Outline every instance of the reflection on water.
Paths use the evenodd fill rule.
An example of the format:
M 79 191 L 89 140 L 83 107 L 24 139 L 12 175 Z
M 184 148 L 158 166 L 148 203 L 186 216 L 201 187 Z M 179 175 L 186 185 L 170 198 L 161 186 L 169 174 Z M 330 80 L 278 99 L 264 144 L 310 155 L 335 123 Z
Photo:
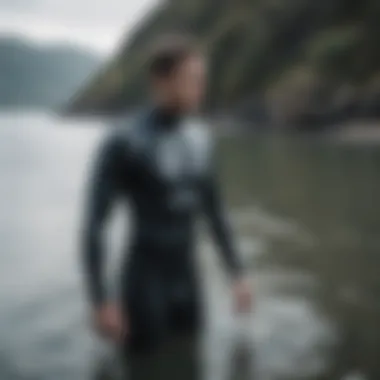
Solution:
M 217 260 L 207 239 L 202 239 L 201 256 L 209 297 L 211 326 L 205 338 L 208 378 L 222 379 L 229 369 L 232 373 L 234 349 L 246 340 L 255 347 L 254 369 L 257 379 L 339 379 L 356 371 L 369 379 L 379 380 L 380 318 L 378 262 L 379 242 L 376 194 L 380 194 L 380 150 L 375 146 L 350 146 L 327 141 L 317 141 L 255 138 L 249 139 L 233 138 L 220 143 L 224 161 L 224 177 L 242 252 L 251 265 L 256 288 L 257 305 L 254 317 L 237 323 L 229 313 L 229 300 L 223 275 L 216 264 Z M 77 243 L 84 183 L 87 166 L 96 143 L 102 133 L 100 128 L 55 119 L 47 115 L 2 115 L 0 126 L 0 238 L 2 250 L 0 266 L 0 379 L 94 379 L 95 363 L 103 363 L 97 359 L 102 347 L 89 330 L 79 268 Z M 111 356 L 111 370 L 116 371 L 115 358 Z
M 223 146 L 226 168 L 226 180 L 230 185 L 230 192 L 237 206 L 255 203 L 255 210 L 265 210 L 265 215 L 272 214 L 287 224 L 286 234 L 276 230 L 276 224 L 264 228 L 262 223 L 255 222 L 251 230 L 252 235 L 265 239 L 267 246 L 266 254 L 260 262 L 261 267 L 308 273 L 314 280 L 315 287 L 308 290 L 303 286 L 295 288 L 286 286 L 279 291 L 284 294 L 302 294 L 313 303 L 313 307 L 331 321 L 337 334 L 336 344 L 329 350 L 327 370 L 319 377 L 325 379 L 339 379 L 352 370 L 358 370 L 366 374 L 368 379 L 380 379 L 380 366 L 377 359 L 380 353 L 380 279 L 379 275 L 380 249 L 378 208 L 379 202 L 377 195 L 380 191 L 380 148 L 373 144 L 344 144 L 327 140 L 273 138 L 269 141 L 264 139 L 255 142 L 238 140 L 225 142 Z M 248 170 L 253 174 L 249 176 L 244 175 Z M 243 184 L 244 177 L 244 185 L 237 187 L 232 184 Z

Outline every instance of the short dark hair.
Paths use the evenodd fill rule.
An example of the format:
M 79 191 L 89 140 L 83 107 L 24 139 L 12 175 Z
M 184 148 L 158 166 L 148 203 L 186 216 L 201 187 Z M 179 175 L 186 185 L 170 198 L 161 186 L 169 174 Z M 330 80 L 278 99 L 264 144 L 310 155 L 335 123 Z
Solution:
M 148 60 L 148 69 L 150 76 L 164 78 L 171 74 L 183 61 L 190 57 L 202 53 L 196 44 L 195 40 L 192 36 L 183 34 L 169 34 L 167 35 L 163 35 L 153 42 Z

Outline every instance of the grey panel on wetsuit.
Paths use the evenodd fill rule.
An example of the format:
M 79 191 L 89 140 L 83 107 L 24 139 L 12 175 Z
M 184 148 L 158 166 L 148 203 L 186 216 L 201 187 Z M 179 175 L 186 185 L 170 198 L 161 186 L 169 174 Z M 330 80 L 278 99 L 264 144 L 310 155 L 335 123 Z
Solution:
M 182 120 L 173 128 L 168 128 L 164 125 L 156 125 L 148 113 L 141 113 L 125 126 L 117 128 L 102 145 L 98 154 L 89 186 L 88 204 L 84 229 L 84 260 L 90 295 L 94 303 L 102 302 L 106 296 L 102 278 L 103 232 L 108 213 L 116 199 L 121 196 L 127 197 L 132 209 L 133 221 L 135 225 L 132 240 L 138 241 L 151 242 L 153 246 L 159 247 L 158 251 L 173 250 L 173 246 L 185 248 L 192 243 L 192 231 L 196 215 L 203 211 L 209 222 L 225 262 L 231 274 L 239 273 L 242 267 L 232 243 L 231 233 L 222 207 L 213 159 L 213 145 L 208 130 L 201 121 L 188 119 Z M 190 265 L 188 260 L 179 260 L 184 265 Z M 162 266 L 166 259 L 161 257 Z

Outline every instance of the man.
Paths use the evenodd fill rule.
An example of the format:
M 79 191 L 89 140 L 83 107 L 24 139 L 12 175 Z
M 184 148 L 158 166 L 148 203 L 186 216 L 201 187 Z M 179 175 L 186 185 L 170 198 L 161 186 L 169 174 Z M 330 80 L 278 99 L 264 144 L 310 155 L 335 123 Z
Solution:
M 153 368 L 141 359 L 161 354 L 168 342 L 178 339 L 197 336 L 202 324 L 203 315 L 202 298 L 194 252 L 194 228 L 198 215 L 203 214 L 208 221 L 230 275 L 237 309 L 244 311 L 250 307 L 251 291 L 247 281 L 243 275 L 242 265 L 233 245 L 229 227 L 222 210 L 215 170 L 212 145 L 205 125 L 194 116 L 201 102 L 205 88 L 206 76 L 206 64 L 204 56 L 188 38 L 176 36 L 164 38 L 156 44 L 149 61 L 149 79 L 153 105 L 111 135 L 104 143 L 98 156 L 90 187 L 89 202 L 84 233 L 84 260 L 96 328 L 101 334 L 122 344 L 133 363 L 141 361 L 140 370 Z M 126 199 L 131 207 L 133 232 L 122 274 L 122 295 L 120 306 L 107 298 L 102 278 L 103 264 L 103 232 L 108 213 L 117 199 Z

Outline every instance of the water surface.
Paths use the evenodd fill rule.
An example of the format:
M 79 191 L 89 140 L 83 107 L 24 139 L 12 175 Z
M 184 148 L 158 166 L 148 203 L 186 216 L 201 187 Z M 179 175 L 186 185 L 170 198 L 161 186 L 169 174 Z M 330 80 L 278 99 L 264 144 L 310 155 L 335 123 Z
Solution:
M 256 379 L 337 379 L 357 371 L 374 380 L 380 379 L 378 359 L 380 351 L 379 254 L 380 241 L 378 215 L 380 186 L 380 149 L 375 145 L 344 144 L 323 140 L 250 137 L 235 137 L 221 140 L 220 147 L 223 164 L 222 176 L 230 210 L 243 255 L 252 269 L 257 301 L 256 312 L 249 320 L 234 322 L 229 312 L 228 292 L 217 257 L 207 237 L 201 238 L 200 258 L 209 293 L 211 328 L 207 336 L 209 376 L 221 380 L 226 373 L 234 346 L 244 338 L 254 343 Z M 102 346 L 89 329 L 86 302 L 83 292 L 79 261 L 78 242 L 85 181 L 94 150 L 105 129 L 100 123 L 89 123 L 59 120 L 49 114 L 1 114 L 0 119 L 0 240 L 1 244 L 0 269 L 0 378 L 5 380 L 28 379 L 94 379 Z M 117 242 L 125 222 L 116 216 L 110 236 L 110 283 L 114 278 L 114 269 L 118 261 Z

